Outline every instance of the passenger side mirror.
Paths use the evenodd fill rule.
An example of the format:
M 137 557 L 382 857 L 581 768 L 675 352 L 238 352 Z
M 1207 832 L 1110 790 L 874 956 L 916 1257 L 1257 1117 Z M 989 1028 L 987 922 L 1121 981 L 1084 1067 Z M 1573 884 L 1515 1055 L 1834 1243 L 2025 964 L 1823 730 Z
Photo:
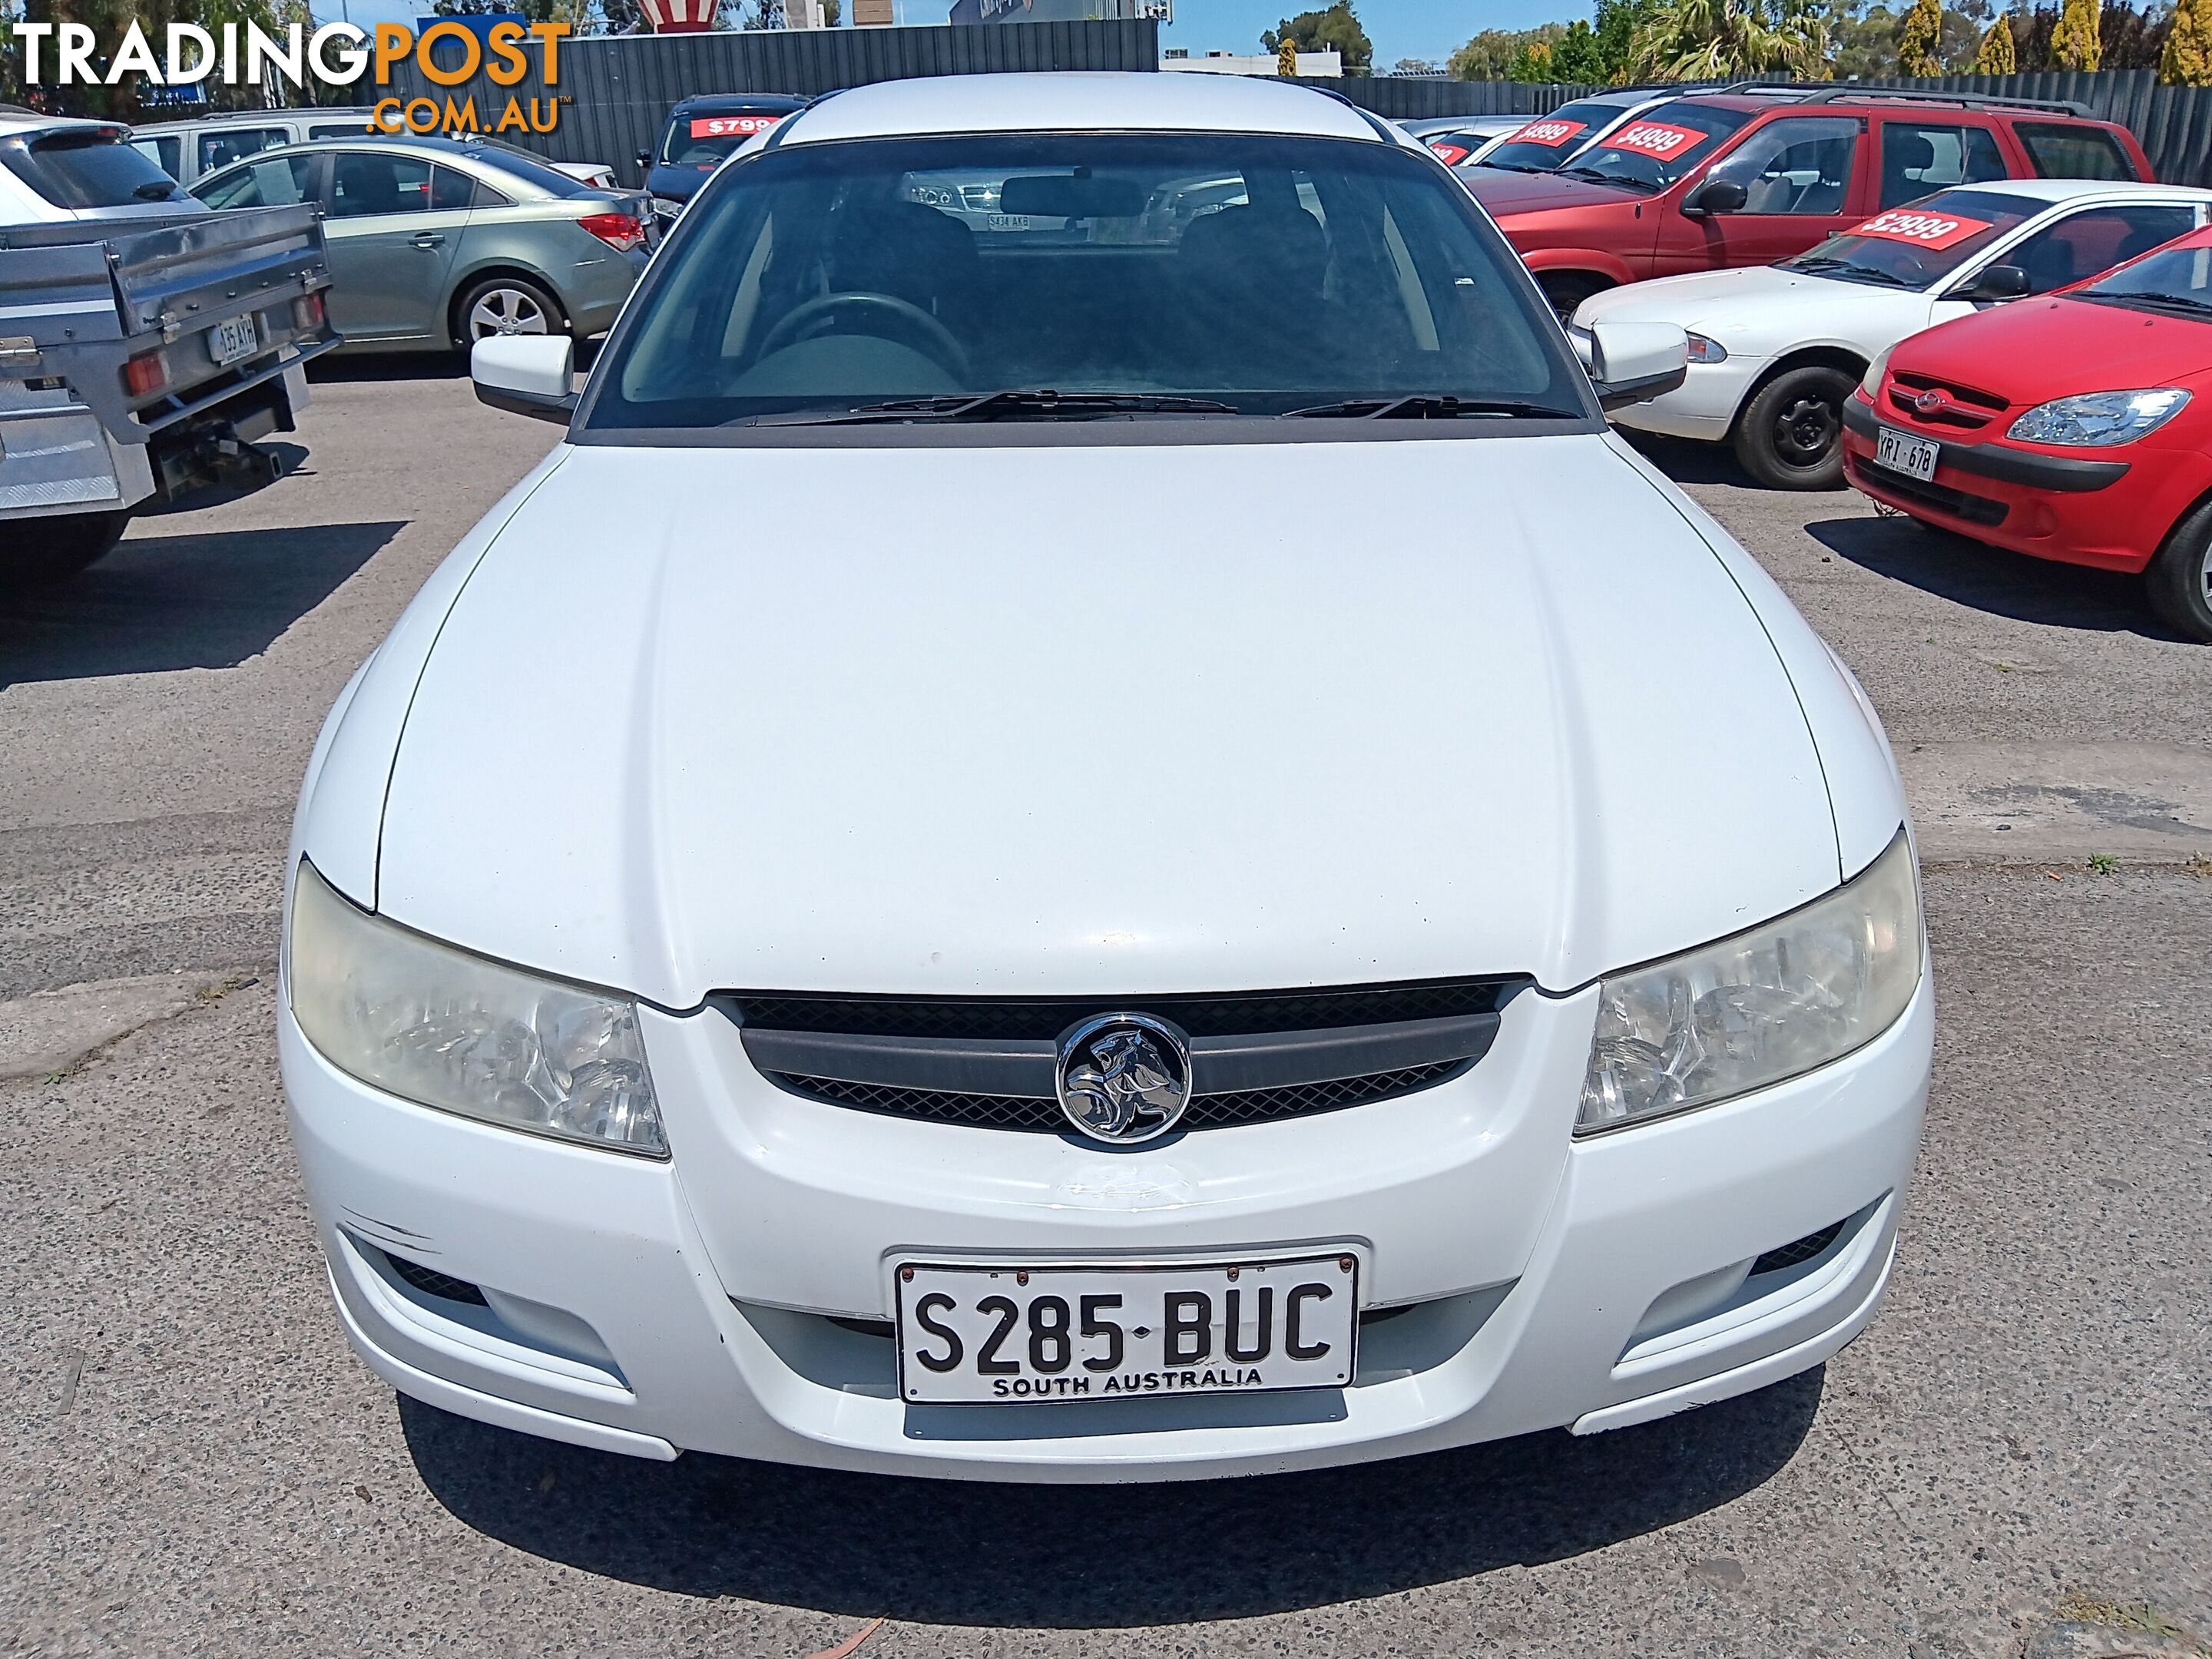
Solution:
M 476 341 L 471 351 L 471 374 L 477 399 L 490 407 L 566 424 L 573 416 L 579 400 L 573 388 L 574 340 L 567 334 L 494 336 Z
M 1650 400 L 1682 386 L 1688 365 L 1688 336 L 1680 325 L 1656 322 L 1598 322 L 1589 327 L 1589 370 L 1602 407 L 1608 410 Z
M 1741 211 L 1747 203 L 1747 191 L 1743 185 L 1733 179 L 1709 177 L 1683 200 L 1681 211 L 1692 216 Z
M 1973 301 L 2002 301 L 2025 296 L 2031 292 L 2032 282 L 2027 272 L 2019 266 L 2005 264 L 1996 264 L 1984 268 L 1960 297 Z
M 652 155 L 649 149 L 641 149 L 636 153 L 635 159 L 641 168 L 649 172 L 652 165 Z

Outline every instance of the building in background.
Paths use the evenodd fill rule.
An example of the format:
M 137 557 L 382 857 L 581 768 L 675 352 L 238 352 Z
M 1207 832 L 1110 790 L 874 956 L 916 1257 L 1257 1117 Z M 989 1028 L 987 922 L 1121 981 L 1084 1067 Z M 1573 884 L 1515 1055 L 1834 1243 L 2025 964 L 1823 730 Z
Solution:
M 881 27 L 895 24 L 894 0 L 853 0 L 852 15 L 854 24 L 860 27 Z
M 1132 21 L 1155 20 L 1164 24 L 1172 21 L 1172 0 L 954 0 L 949 21 L 955 25 L 1045 21 Z
M 1243 55 L 1212 51 L 1194 58 L 1185 51 L 1169 49 L 1163 53 L 1159 70 L 1271 76 L 1278 74 L 1278 59 L 1274 53 Z M 1341 52 L 1333 50 L 1297 52 L 1297 74 L 1301 77 L 1340 77 L 1342 73 Z

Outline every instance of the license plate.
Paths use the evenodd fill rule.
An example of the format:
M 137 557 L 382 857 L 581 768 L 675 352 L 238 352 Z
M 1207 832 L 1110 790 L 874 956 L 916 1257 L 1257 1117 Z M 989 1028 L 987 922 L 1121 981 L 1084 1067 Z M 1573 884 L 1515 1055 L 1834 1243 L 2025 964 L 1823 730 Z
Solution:
M 1346 1386 L 1353 1374 L 1358 1304 L 1356 1257 L 1347 1253 L 1305 1259 L 1196 1266 L 1059 1267 L 901 1264 L 896 1275 L 901 1397 L 914 1403 L 968 1404 L 1111 1400 L 1173 1395 L 1250 1393 Z
M 1933 481 L 1940 453 L 1940 444 L 1884 427 L 1878 428 L 1875 457 L 1878 465 L 1923 481 Z
M 1030 216 L 1025 215 L 992 214 L 987 216 L 986 229 L 991 232 L 1026 232 L 1030 227 Z
M 213 362 L 219 365 L 227 365 L 252 354 L 258 348 L 259 341 L 256 319 L 251 315 L 219 322 L 207 334 L 208 350 Z

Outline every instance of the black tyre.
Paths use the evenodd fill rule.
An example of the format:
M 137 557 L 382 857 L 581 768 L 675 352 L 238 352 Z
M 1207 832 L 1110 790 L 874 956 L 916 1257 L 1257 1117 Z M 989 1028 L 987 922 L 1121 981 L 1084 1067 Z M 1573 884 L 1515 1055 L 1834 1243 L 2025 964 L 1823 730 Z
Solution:
M 557 300 L 540 284 L 519 276 L 495 275 L 472 283 L 459 297 L 454 307 L 455 337 L 464 351 L 471 349 L 477 339 L 518 334 L 544 335 L 566 333 L 569 325 Z
M 1540 273 L 1537 276 L 1538 284 L 1564 325 L 1571 322 L 1574 313 L 1583 301 L 1593 295 L 1616 285 L 1588 272 L 1560 271 Z
M 2172 531 L 2144 574 L 2149 599 L 2160 617 L 2191 640 L 2212 644 L 2212 502 L 2206 502 L 2186 517 Z
M 20 591 L 56 585 L 73 578 L 107 553 L 121 537 L 130 515 L 124 511 L 18 521 L 7 528 L 8 551 L 0 555 L 0 583 Z
M 1842 369 L 1816 365 L 1788 370 L 1772 379 L 1754 395 L 1738 421 L 1734 451 L 1743 467 L 1760 483 L 1774 489 L 1811 491 L 1839 489 L 1844 483 L 1841 436 L 1843 407 L 1856 388 L 1856 378 Z

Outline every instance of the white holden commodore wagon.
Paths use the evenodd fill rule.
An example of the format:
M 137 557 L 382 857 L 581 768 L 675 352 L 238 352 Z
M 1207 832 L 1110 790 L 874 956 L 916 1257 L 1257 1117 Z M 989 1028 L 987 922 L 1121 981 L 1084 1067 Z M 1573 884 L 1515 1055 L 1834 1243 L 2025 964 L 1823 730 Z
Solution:
M 883 84 L 819 100 L 725 162 L 653 263 L 579 397 L 563 338 L 481 343 L 479 395 L 566 426 L 552 453 L 458 546 L 339 699 L 306 777 L 288 888 L 281 1049 L 300 1159 L 347 1335 L 392 1386 L 448 1411 L 574 1443 L 665 1460 L 685 1449 L 855 1469 L 1000 1480 L 1112 1480 L 1246 1474 L 1402 1455 L 1540 1429 L 1610 1430 L 1755 1389 L 1823 1361 L 1867 1324 L 1887 1284 L 1928 1085 L 1934 1012 L 1904 799 L 1881 729 L 1856 684 L 1751 559 L 1606 428 L 1603 408 L 1680 382 L 1679 328 L 1598 325 L 1585 368 L 1502 237 L 1433 155 L 1343 101 L 1288 83 L 1146 75 L 975 77 Z

